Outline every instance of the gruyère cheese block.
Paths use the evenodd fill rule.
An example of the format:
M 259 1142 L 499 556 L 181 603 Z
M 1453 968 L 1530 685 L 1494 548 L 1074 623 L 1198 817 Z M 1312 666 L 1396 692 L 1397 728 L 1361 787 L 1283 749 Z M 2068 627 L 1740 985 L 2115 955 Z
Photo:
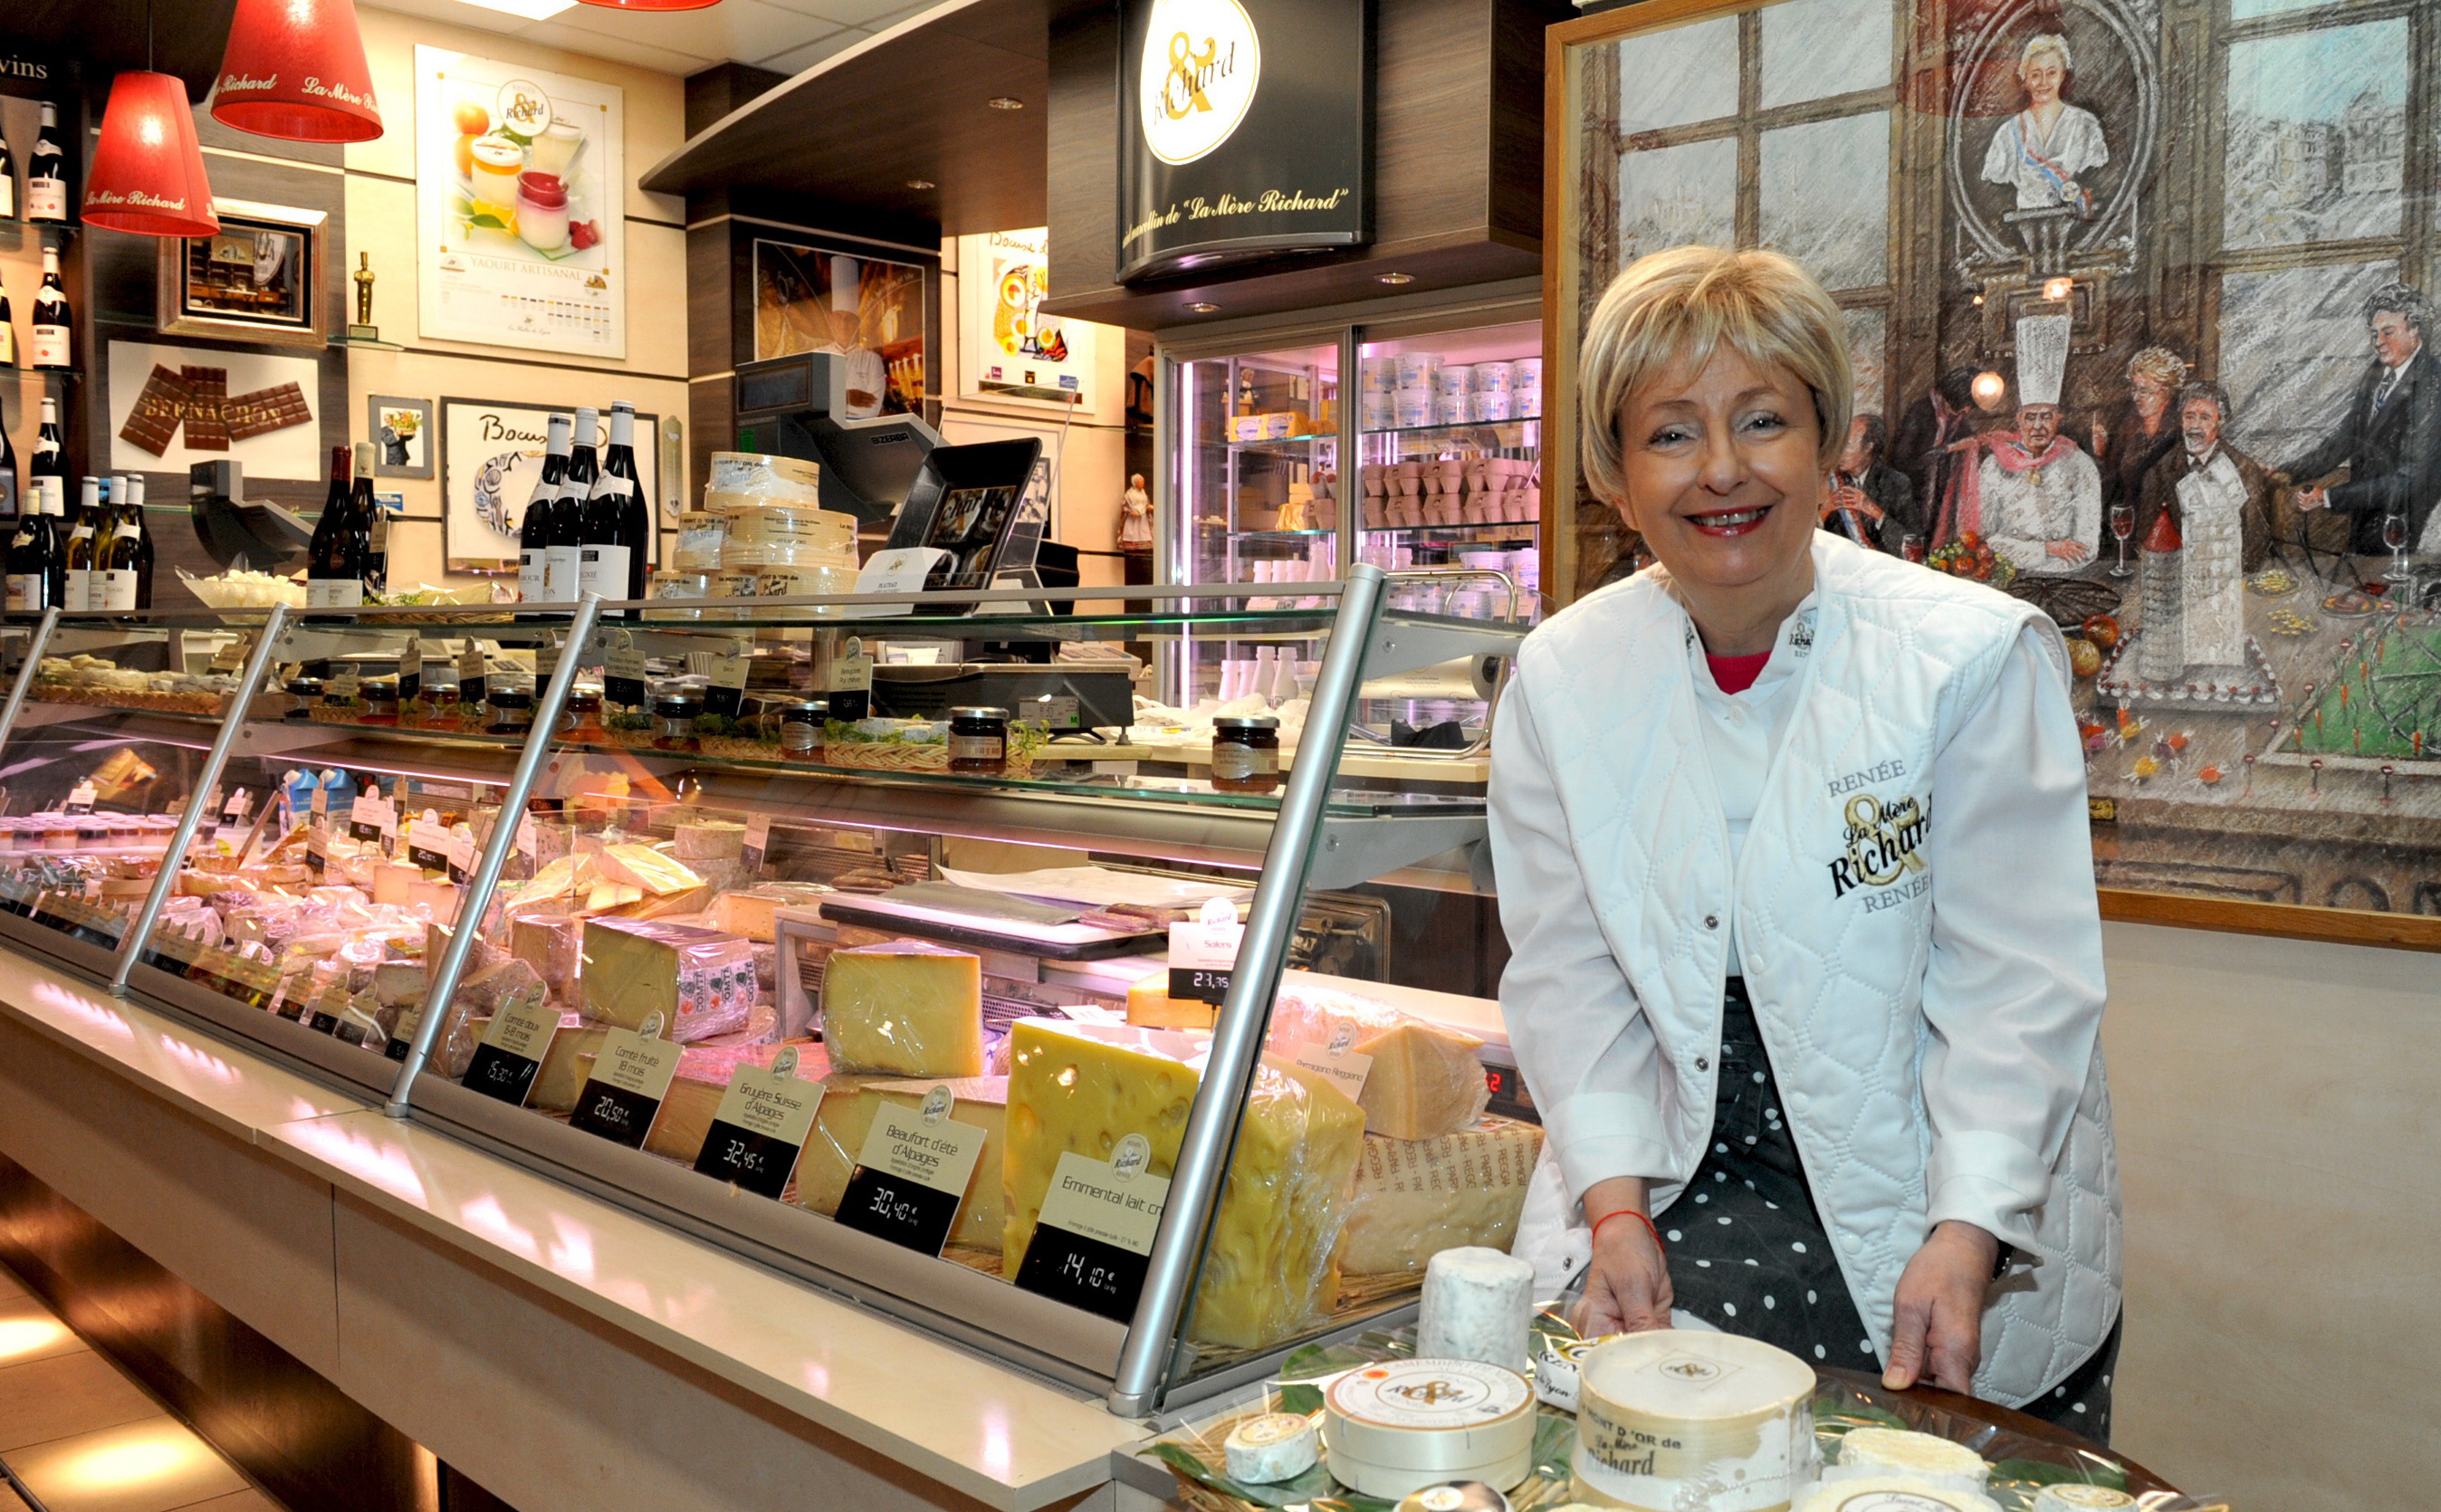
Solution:
M 692 1166 L 698 1156 L 720 1104 L 737 1069 L 744 1064 L 768 1069 L 784 1046 L 778 1041 L 755 1045 L 715 1048 L 689 1046 L 682 1052 L 678 1070 L 663 1098 L 643 1147 L 650 1152 Z
M 1523 1373 L 1528 1367 L 1528 1338 L 1533 1311 L 1534 1268 L 1529 1261 L 1479 1246 L 1442 1250 L 1429 1261 L 1420 1305 L 1417 1340 L 1418 1355 L 1430 1358 L 1477 1360 Z
M 1816 1456 L 1811 1407 L 1817 1376 L 1803 1360 L 1767 1343 L 1725 1333 L 1664 1330 L 1608 1339 L 1582 1356 L 1576 1441 L 1571 1459 L 1573 1496 L 1603 1505 L 1668 1508 L 1697 1501 L 1714 1512 L 1774 1512 L 1801 1495 Z
M 1983 1495 L 1939 1485 L 1913 1477 L 1885 1474 L 1842 1481 L 1826 1481 L 1815 1486 L 1796 1503 L 1798 1512 L 2001 1512 L 1998 1503 Z
M 735 860 L 741 856 L 745 832 L 744 824 L 725 821 L 682 821 L 676 826 L 673 849 L 677 858 L 683 861 Z
M 981 1013 L 981 962 L 975 955 L 919 941 L 901 940 L 833 951 L 825 963 L 823 995 L 823 1035 L 834 1066 L 843 1070 L 930 1077 L 975 1076 L 985 1072 Z
M 1166 977 L 1158 973 L 1131 986 L 1127 996 L 1126 1017 L 1129 1024 L 1142 1028 L 1211 1030 L 1217 1020 L 1218 1005 L 1195 999 L 1169 997 Z
M 2032 1512 L 2128 1512 L 2139 1504 L 2128 1492 L 2102 1485 L 2081 1483 L 2063 1483 L 2042 1486 L 2036 1494 Z
M 1363 1112 L 1325 1079 L 1286 1064 L 1258 1066 L 1247 1095 L 1230 1171 L 1208 1233 L 1203 1269 L 1187 1327 L 1190 1338 L 1232 1347 L 1259 1348 L 1293 1335 L 1335 1304 L 1340 1279 L 1335 1255 L 1362 1137 Z M 1105 1161 L 1126 1134 L 1142 1134 L 1151 1144 L 1150 1173 L 1170 1176 L 1199 1080 L 1202 1039 L 1170 1032 L 1085 1025 L 1067 1020 L 1022 1019 L 1012 1028 L 1005 1175 L 1008 1211 L 1003 1273 L 1015 1276 L 1062 1152 L 1072 1151 Z
M 1225 1470 L 1233 1481 L 1257 1485 L 1282 1482 L 1303 1473 L 1318 1461 L 1320 1436 L 1311 1415 L 1288 1413 L 1267 1413 L 1240 1420 L 1227 1432 L 1223 1443 Z
M 685 1043 L 743 1026 L 756 999 L 751 944 L 736 936 L 652 921 L 592 918 L 584 923 L 582 981 L 585 1011 L 591 1018 L 637 1031 L 652 1014 L 660 1013 L 669 1040 Z
M 1824 1469 L 1825 1480 L 1853 1479 L 1873 1475 L 1904 1475 L 1963 1491 L 1982 1493 L 1988 1485 L 1990 1467 L 1974 1449 L 1932 1434 L 1876 1427 L 1856 1428 L 1841 1437 L 1836 1462 Z
M 1394 1140 L 1367 1133 L 1358 1167 L 1341 1255 L 1343 1269 L 1349 1275 L 1421 1273 L 1434 1253 L 1456 1246 L 1478 1246 L 1504 1251 L 1510 1247 L 1544 1136 L 1539 1126 L 1488 1115 L 1473 1128 L 1423 1141 Z
M 582 953 L 583 921 L 567 915 L 538 914 L 515 919 L 511 926 L 511 954 L 529 964 L 546 983 L 555 1000 L 567 1004 L 577 1000 L 578 981 Z
M 1305 1045 L 1353 1050 L 1373 1059 L 1359 1099 L 1371 1132 L 1406 1140 L 1427 1139 L 1472 1126 L 1489 1103 L 1489 1088 L 1475 1053 L 1483 1042 L 1472 1035 L 1419 1019 L 1379 1002 L 1305 983 L 1282 987 L 1275 1005 L 1266 1045 L 1274 1053 L 1293 1057 Z

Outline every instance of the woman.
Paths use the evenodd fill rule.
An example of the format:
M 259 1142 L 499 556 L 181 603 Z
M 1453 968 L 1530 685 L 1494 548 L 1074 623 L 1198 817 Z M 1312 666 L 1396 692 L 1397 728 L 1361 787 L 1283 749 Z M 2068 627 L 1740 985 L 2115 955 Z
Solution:
M 2026 108 L 2000 124 L 1990 142 L 1980 176 L 1986 182 L 2014 187 L 2017 210 L 2066 207 L 2080 218 L 2091 214 L 2092 195 L 2079 181 L 2079 176 L 2108 162 L 2108 149 L 2098 118 L 2092 113 L 2067 103 L 2061 96 L 2073 65 L 2065 36 L 2047 32 L 2030 38 L 2022 48 L 2017 72 L 2029 99 Z
M 2124 502 L 2137 508 L 2130 541 L 2143 541 L 2159 508 L 2147 508 L 2143 499 L 2145 476 L 2180 440 L 2180 424 L 2170 404 L 2186 379 L 2188 365 L 2167 349 L 2150 346 L 2136 352 L 2126 370 L 2129 399 L 2115 421 L 2106 426 L 2098 417 L 2092 424 L 2093 455 L 2102 472 L 2105 513 Z
M 2121 1228 L 2098 1028 L 2105 989 L 2080 751 L 2058 633 L 2039 611 L 1987 588 L 1861 549 L 1815 529 L 1824 477 L 1847 423 L 1852 379 L 1839 313 L 1810 277 L 1779 253 L 1685 247 L 1641 259 L 1618 278 L 1594 313 L 1584 350 L 1585 479 L 1647 543 L 1658 566 L 1585 597 L 1527 639 L 1494 738 L 1490 832 L 1510 958 L 1500 990 L 1510 1040 L 1546 1127 L 1546 1157 L 1517 1241 L 1547 1284 L 1582 1279 L 1582 1328 L 1613 1331 L 1699 1324 L 1751 1334 L 1825 1364 L 1881 1369 L 1893 1388 L 1929 1378 L 2104 1433 L 2119 1299 Z

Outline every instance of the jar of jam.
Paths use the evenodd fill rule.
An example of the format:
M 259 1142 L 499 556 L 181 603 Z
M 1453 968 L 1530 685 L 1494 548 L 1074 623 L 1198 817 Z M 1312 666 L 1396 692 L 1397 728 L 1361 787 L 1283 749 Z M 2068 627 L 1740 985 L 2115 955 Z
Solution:
M 606 734 L 600 723 L 603 696 L 600 687 L 579 685 L 571 690 L 558 723 L 561 734 L 576 741 L 598 744 L 606 742 Z
M 948 747 L 948 766 L 951 772 L 973 775 L 1001 775 L 1005 771 L 1009 715 L 1007 709 L 993 707 L 966 707 L 951 709 Z
M 653 744 L 656 749 L 682 751 L 698 749 L 693 723 L 701 711 L 701 703 L 681 695 L 664 693 L 656 695 L 653 701 L 654 728 Z
M 283 716 L 289 720 L 311 721 L 313 708 L 319 702 L 323 693 L 323 683 L 319 678 L 300 676 L 288 681 L 284 689 L 289 702 Z
M 533 696 L 529 689 L 504 686 L 488 689 L 485 700 L 489 715 L 485 729 L 487 733 L 508 736 L 522 736 L 531 732 L 533 721 Z
M 784 704 L 778 712 L 782 753 L 786 758 L 811 761 L 821 759 L 825 743 L 825 727 L 828 716 L 828 703 L 818 698 Z
M 381 726 L 397 726 L 400 716 L 400 693 L 397 679 L 390 677 L 365 679 L 360 686 L 360 695 L 363 702 L 362 724 Z
M 1279 786 L 1279 720 L 1272 716 L 1223 716 L 1215 719 L 1211 763 L 1211 786 L 1217 791 L 1246 793 L 1270 793 Z

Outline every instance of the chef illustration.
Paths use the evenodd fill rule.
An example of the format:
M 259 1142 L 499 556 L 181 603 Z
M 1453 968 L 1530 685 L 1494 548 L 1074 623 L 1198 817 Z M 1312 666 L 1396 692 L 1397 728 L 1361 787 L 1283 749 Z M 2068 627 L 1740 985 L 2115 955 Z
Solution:
M 861 268 L 859 259 L 836 255 L 829 259 L 831 271 L 830 312 L 831 341 L 814 350 L 842 356 L 845 374 L 846 404 L 845 418 L 868 418 L 880 414 L 888 387 L 887 369 L 881 353 L 862 345 L 860 301 Z

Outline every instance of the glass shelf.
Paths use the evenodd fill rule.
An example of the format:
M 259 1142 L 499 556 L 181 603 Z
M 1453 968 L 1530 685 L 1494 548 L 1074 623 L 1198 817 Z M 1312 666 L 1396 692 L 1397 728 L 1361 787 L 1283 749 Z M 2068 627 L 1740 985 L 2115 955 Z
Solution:
M 1307 454 L 1294 448 L 1310 447 L 1317 443 L 1335 445 L 1339 438 L 1334 431 L 1303 436 L 1258 441 L 1226 442 L 1227 450 L 1238 455 L 1274 455 L 1298 461 L 1308 460 Z
M 361 350 L 401 352 L 408 350 L 405 345 L 385 340 L 354 338 L 342 334 L 335 334 L 329 337 L 328 343 L 331 348 L 345 350 Z
M 1472 433 L 1539 424 L 1542 416 L 1511 417 L 1504 421 L 1485 421 L 1362 431 L 1364 439 L 1385 438 L 1444 439 L 1460 440 L 1470 439 Z M 1522 439 L 1503 440 L 1495 443 L 1504 447 L 1535 444 Z
M 1452 525 L 1431 524 L 1409 526 L 1365 526 L 1360 528 L 1363 534 L 1368 535 L 1443 532 L 1458 533 L 1482 532 L 1534 535 L 1539 528 L 1539 519 Z
M 82 378 L 85 373 L 81 368 L 60 369 L 43 369 L 27 366 L 0 367 L 0 377 L 11 378 L 22 384 L 27 380 L 38 378 L 56 378 L 71 381 Z
M 61 222 L 28 220 L 22 216 L 0 217 L 0 231 L 15 231 L 21 240 L 23 231 L 29 229 L 40 231 L 57 231 L 64 235 L 72 235 L 83 229 L 81 224 L 74 221 Z

